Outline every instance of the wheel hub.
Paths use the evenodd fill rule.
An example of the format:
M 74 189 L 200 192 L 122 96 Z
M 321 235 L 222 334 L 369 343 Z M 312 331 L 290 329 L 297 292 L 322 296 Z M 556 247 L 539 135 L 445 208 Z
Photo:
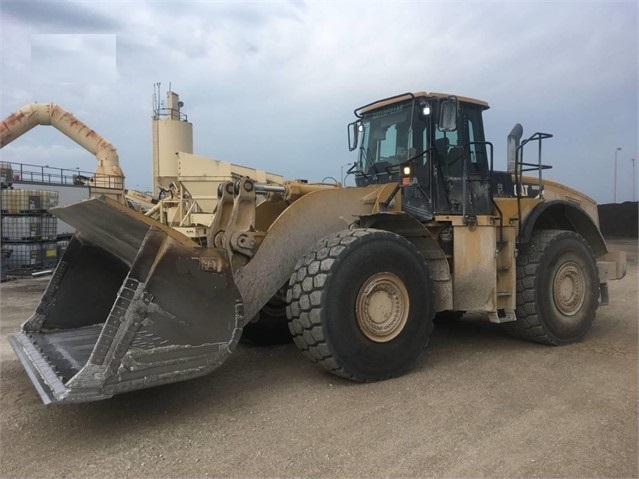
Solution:
M 553 297 L 555 305 L 560 312 L 567 316 L 571 316 L 577 313 L 583 304 L 585 299 L 585 279 L 582 271 L 575 262 L 567 262 L 560 267 L 555 275 L 553 283 Z
M 373 274 L 362 286 L 358 294 L 356 304 L 356 315 L 358 326 L 364 335 L 375 342 L 388 342 L 400 334 L 407 322 L 409 310 L 409 298 L 407 290 L 403 282 L 397 275 L 388 272 Z

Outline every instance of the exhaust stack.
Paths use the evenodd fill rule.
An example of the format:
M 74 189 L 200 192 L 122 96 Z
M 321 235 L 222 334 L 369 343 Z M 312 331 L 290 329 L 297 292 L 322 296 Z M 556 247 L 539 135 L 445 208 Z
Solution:
M 516 169 L 517 149 L 519 148 L 520 144 L 521 137 L 523 136 L 523 128 L 521 124 L 517 123 L 513 128 L 507 138 L 507 171 L 514 174 Z

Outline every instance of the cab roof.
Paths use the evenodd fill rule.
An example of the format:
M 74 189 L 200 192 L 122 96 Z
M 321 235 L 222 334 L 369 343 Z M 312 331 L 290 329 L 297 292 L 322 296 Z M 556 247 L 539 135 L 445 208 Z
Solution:
M 407 93 L 395 96 L 372 103 L 359 108 L 354 112 L 357 116 L 370 111 L 410 99 L 413 97 L 418 98 L 447 98 L 452 96 L 456 97 L 459 102 L 471 103 L 479 106 L 484 110 L 489 108 L 488 103 L 482 100 L 461 96 L 444 93 L 431 92 L 431 93 L 420 91 L 421 92 Z

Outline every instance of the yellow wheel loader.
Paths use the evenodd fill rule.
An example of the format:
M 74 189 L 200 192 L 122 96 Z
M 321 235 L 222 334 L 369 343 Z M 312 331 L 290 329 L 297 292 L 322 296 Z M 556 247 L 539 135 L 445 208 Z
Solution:
M 245 325 L 262 317 L 286 319 L 296 345 L 313 361 L 334 374 L 357 381 L 378 381 L 404 373 L 428 343 L 436 313 L 471 311 L 484 313 L 489 321 L 503 323 L 513 335 L 538 342 L 560 345 L 580 340 L 589 329 L 599 305 L 608 303 L 607 282 L 625 276 L 624 254 L 609 252 L 600 232 L 595 201 L 576 191 L 542 177 L 541 145 L 551 134 L 537 133 L 522 141 L 522 126 L 516 125 L 508 139 L 508 171 L 494 171 L 492 144 L 485 140 L 481 113 L 489 107 L 484 101 L 444 94 L 418 92 L 395 96 L 358 108 L 348 130 L 349 146 L 359 154 L 349 173 L 355 177 L 356 188 L 296 181 L 279 186 L 259 184 L 247 178 L 222 184 L 217 191 L 218 206 L 203 247 L 178 232 L 103 196 L 54 210 L 57 217 L 78 228 L 36 311 L 9 340 L 45 403 L 92 401 L 129 391 L 192 378 L 211 372 L 234 351 Z M 268 196 L 256 206 L 257 192 Z

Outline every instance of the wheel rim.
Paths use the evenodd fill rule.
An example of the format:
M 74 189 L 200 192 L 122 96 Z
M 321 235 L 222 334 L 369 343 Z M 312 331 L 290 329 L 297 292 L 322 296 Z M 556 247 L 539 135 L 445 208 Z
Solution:
M 574 262 L 566 262 L 558 270 L 555 275 L 553 283 L 553 296 L 554 304 L 561 313 L 567 316 L 572 316 L 578 312 L 582 306 L 585 300 L 585 279 L 582 269 Z
M 376 342 L 388 342 L 400 334 L 407 322 L 409 311 L 409 296 L 403 281 L 397 275 L 388 272 L 373 274 L 362 286 L 358 294 L 356 304 L 356 317 L 359 328 L 366 337 Z

